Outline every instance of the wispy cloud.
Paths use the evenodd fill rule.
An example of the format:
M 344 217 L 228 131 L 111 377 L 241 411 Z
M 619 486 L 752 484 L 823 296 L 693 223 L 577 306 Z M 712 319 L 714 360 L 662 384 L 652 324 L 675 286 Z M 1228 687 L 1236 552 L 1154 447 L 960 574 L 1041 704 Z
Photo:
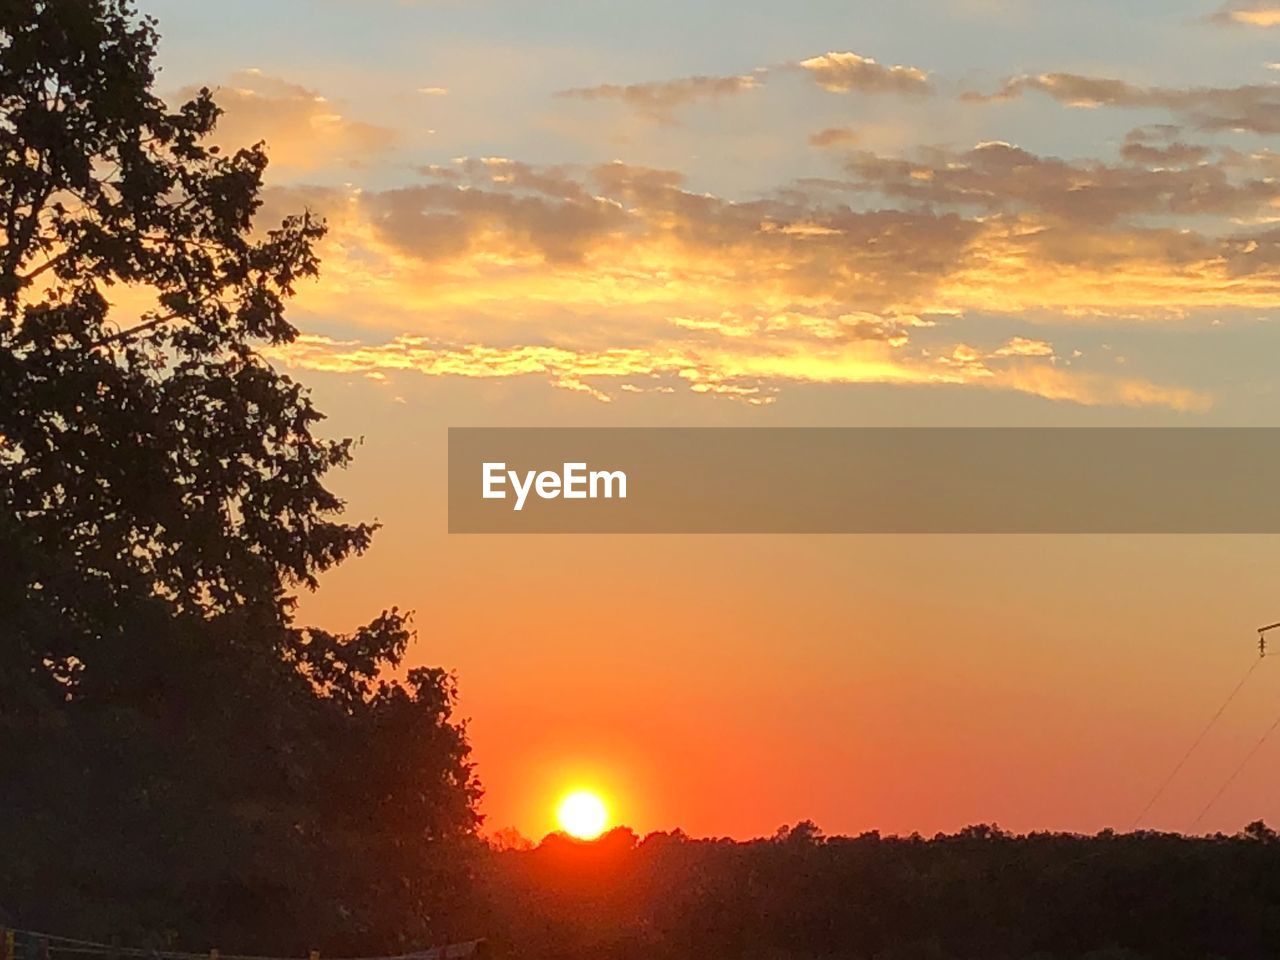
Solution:
M 1263 165 L 1255 165 L 1250 176 L 1233 176 L 1223 164 L 1204 162 L 1208 150 L 1181 143 L 1153 143 L 1133 135 L 1122 148 L 1126 162 L 1070 161 L 1037 155 L 1005 142 L 987 142 L 965 151 L 928 148 L 917 151 L 915 159 L 884 157 L 868 152 L 855 153 L 845 162 L 861 186 L 872 186 L 887 196 L 940 206 L 997 211 L 1025 211 L 1048 215 L 1067 222 L 1108 224 L 1141 215 L 1247 217 L 1266 212 L 1280 213 L 1280 184 Z
M 1068 106 L 1080 108 L 1112 107 L 1117 108 L 1152 108 L 1168 110 L 1194 126 L 1206 130 L 1235 130 L 1266 134 L 1280 133 L 1280 84 L 1254 84 L 1231 87 L 1186 87 L 1141 86 L 1117 79 L 1068 73 L 1044 73 L 1010 78 L 994 93 L 967 92 L 961 98 L 973 102 L 988 102 L 1013 99 L 1028 91 L 1040 92 Z
M 821 349 L 786 343 L 762 349 L 748 340 L 728 340 L 718 343 L 659 342 L 601 350 L 539 345 L 498 347 L 475 344 L 452 345 L 421 337 L 401 336 L 383 343 L 369 344 L 306 335 L 293 344 L 267 351 L 275 361 L 297 368 L 383 379 L 389 372 L 410 372 L 428 376 L 485 379 L 537 376 L 555 385 L 608 403 L 620 393 L 671 392 L 681 384 L 690 391 L 757 404 L 773 403 L 781 384 L 861 384 L 970 385 L 1089 405 L 1154 406 L 1183 411 L 1205 410 L 1211 398 L 1197 391 L 1159 385 L 1144 380 L 1075 372 L 1049 364 L 1042 353 L 1002 350 L 984 353 L 962 344 L 938 358 L 902 357 L 882 341 L 858 342 Z
M 1215 22 L 1229 24 L 1236 24 L 1259 27 L 1271 27 L 1280 26 L 1280 4 L 1272 0 L 1234 0 L 1223 5 L 1212 17 Z
M 610 84 L 568 89 L 560 92 L 557 96 L 585 100 L 613 100 L 621 102 L 645 116 L 662 121 L 670 121 L 676 108 L 701 100 L 712 100 L 735 95 L 754 89 L 759 83 L 758 75 L 749 74 L 737 76 L 695 76 L 671 80 L 639 83 L 626 85 Z
M 224 111 L 214 137 L 216 143 L 236 147 L 261 140 L 266 141 L 274 171 L 284 168 L 293 172 L 327 167 L 354 167 L 393 147 L 397 141 L 397 134 L 389 128 L 351 118 L 319 91 L 266 74 L 256 68 L 235 73 L 228 83 L 214 87 L 215 100 Z M 185 88 L 178 96 L 185 98 L 195 95 L 195 88 Z
M 830 52 L 815 57 L 771 67 L 760 67 L 747 74 L 723 76 L 698 75 L 676 79 L 626 84 L 610 83 L 562 90 L 556 96 L 584 100 L 611 100 L 623 103 L 644 116 L 664 122 L 671 122 L 676 109 L 695 102 L 722 99 L 758 88 L 773 72 L 799 69 L 807 73 L 824 90 L 841 93 L 854 92 L 873 94 L 920 94 L 930 92 L 928 73 L 915 67 L 881 65 L 874 59 L 851 52 Z
M 827 147 L 844 144 L 856 143 L 859 139 L 856 131 L 849 127 L 831 127 L 819 131 L 809 136 L 808 142 L 815 147 Z

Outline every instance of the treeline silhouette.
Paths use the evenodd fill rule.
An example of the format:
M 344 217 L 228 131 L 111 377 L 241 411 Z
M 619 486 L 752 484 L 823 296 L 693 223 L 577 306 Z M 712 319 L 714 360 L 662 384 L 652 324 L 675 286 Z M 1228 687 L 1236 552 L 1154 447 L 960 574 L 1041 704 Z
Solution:
M 352 632 L 337 634 L 297 622 L 295 598 L 325 571 L 368 548 L 376 525 L 347 522 L 326 475 L 350 461 L 352 441 L 323 439 L 314 431 L 322 416 L 303 387 L 267 362 L 261 347 L 286 345 L 298 336 L 284 310 L 297 285 L 316 274 L 323 224 L 304 212 L 274 224 L 254 223 L 262 202 L 265 147 L 221 150 L 209 141 L 221 113 L 208 89 L 172 109 L 154 94 L 156 27 L 126 0 L 0 0 L 0 916 L 29 929 L 144 946 L 174 943 L 305 956 L 307 950 L 387 952 L 440 942 L 469 872 L 479 794 L 451 675 L 438 668 L 398 670 L 411 634 L 407 616 L 393 608 Z
M 1057 833 L 1009 834 L 991 826 L 972 826 L 954 835 L 825 837 L 807 821 L 763 841 L 696 840 L 679 833 L 654 833 L 642 839 L 623 827 L 587 844 L 553 834 L 535 849 L 495 851 L 485 863 L 481 922 L 500 956 L 523 960 L 637 960 L 748 958 L 775 960 L 1008 960 L 1075 958 L 1148 960 L 1275 957 L 1280 939 L 1280 837 L 1259 821 L 1234 836 L 1193 837 L 1150 832 L 1088 836 Z

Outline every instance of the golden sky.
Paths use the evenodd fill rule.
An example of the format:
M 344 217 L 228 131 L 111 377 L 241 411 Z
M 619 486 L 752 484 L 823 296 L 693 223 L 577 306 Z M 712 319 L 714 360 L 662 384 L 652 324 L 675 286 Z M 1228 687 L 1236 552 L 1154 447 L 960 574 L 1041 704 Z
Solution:
M 1253 627 L 1277 618 L 1268 538 L 450 537 L 444 533 L 444 436 L 448 425 L 1277 424 L 1275 312 L 1280 292 L 1280 65 L 1274 62 L 1280 7 L 1272 2 L 939 0 L 896 3 L 540 3 L 533 0 L 288 0 L 200 5 L 148 0 L 163 32 L 161 88 L 172 97 L 208 84 L 227 111 L 218 138 L 231 145 L 266 139 L 272 158 L 264 221 L 310 206 L 329 220 L 321 280 L 302 289 L 291 314 L 305 335 L 273 358 L 312 386 L 334 432 L 366 438 L 356 466 L 338 481 L 354 513 L 386 524 L 370 554 L 329 577 L 302 611 L 330 628 L 350 627 L 392 603 L 416 609 L 419 634 L 410 659 L 457 668 L 492 828 L 551 829 L 555 798 L 571 785 L 597 785 L 632 826 L 749 837 L 808 816 L 830 831 L 951 829 L 981 819 L 1016 829 L 1124 827 L 1247 664 Z M 1181 828 L 1265 722 L 1280 681 L 1266 672 L 1149 820 Z M 1274 754 L 1237 781 L 1203 827 L 1278 816 Z

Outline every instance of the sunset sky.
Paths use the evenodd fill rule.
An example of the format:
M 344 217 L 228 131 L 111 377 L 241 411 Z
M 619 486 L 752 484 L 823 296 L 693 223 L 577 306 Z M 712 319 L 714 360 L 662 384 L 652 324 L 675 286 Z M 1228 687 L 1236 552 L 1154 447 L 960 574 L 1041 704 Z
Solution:
M 475 425 L 1280 425 L 1280 3 L 1185 0 L 943 0 L 703 3 L 505 0 L 143 0 L 162 32 L 160 92 L 173 99 L 208 84 L 226 111 L 218 140 L 233 146 L 266 139 L 272 157 L 265 220 L 309 207 L 329 218 L 321 280 L 302 289 L 289 314 L 305 335 L 273 358 L 311 386 L 332 434 L 364 437 L 355 466 L 336 481 L 354 516 L 385 524 L 371 552 L 330 575 L 301 608 L 305 621 L 348 629 L 393 604 L 415 610 L 419 635 L 409 660 L 457 669 L 491 830 L 511 826 L 536 838 L 554 827 L 557 800 L 572 787 L 599 789 L 615 819 L 638 829 L 749 837 L 810 817 L 829 832 L 950 830 L 980 820 L 1017 830 L 1126 828 L 1254 656 L 1253 628 L 1280 619 L 1280 544 L 1270 537 L 469 537 L 445 534 L 445 428 Z M 1185 830 L 1280 710 L 1280 662 L 1267 661 L 1142 825 Z M 1234 830 L 1258 816 L 1280 821 L 1280 739 L 1264 748 L 1196 828 Z

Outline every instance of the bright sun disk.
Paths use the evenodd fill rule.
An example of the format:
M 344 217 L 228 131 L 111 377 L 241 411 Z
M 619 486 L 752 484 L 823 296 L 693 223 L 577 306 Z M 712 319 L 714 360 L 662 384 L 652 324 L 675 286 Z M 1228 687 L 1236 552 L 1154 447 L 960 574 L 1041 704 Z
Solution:
M 558 821 L 562 829 L 571 836 L 584 840 L 594 839 L 602 834 L 608 822 L 607 809 L 602 799 L 596 794 L 587 790 L 579 790 L 570 793 L 562 800 L 557 812 Z

